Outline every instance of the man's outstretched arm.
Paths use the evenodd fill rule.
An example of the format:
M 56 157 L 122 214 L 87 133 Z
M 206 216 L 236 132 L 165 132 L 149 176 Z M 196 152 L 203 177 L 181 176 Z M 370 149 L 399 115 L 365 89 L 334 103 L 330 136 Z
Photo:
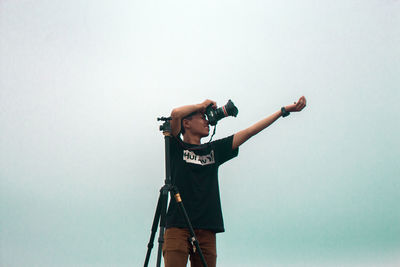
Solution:
M 263 119 L 249 127 L 235 134 L 233 138 L 232 148 L 235 149 L 245 142 L 250 138 L 266 128 L 274 122 L 280 117 L 282 116 L 282 114 L 281 110 L 280 110 Z M 289 112 L 298 112 L 302 110 L 306 105 L 306 100 L 304 96 L 302 96 L 295 104 L 289 105 L 284 108 Z

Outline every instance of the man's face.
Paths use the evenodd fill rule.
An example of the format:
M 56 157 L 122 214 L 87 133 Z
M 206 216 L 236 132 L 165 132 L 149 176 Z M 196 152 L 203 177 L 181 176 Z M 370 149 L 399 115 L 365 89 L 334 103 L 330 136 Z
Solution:
M 190 129 L 193 134 L 200 135 L 201 137 L 205 137 L 209 135 L 209 124 L 204 114 L 200 113 L 195 113 L 197 114 L 193 115 L 191 120 L 189 120 L 190 125 Z

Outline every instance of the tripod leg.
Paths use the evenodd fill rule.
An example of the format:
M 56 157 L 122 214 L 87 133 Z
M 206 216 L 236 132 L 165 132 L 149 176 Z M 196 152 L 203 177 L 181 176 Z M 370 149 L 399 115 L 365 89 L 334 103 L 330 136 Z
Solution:
M 160 193 L 153 222 L 151 230 L 151 234 L 149 242 L 147 246 L 148 248 L 146 255 L 144 266 L 145 267 L 147 267 L 149 262 L 151 251 L 154 245 L 154 241 L 155 235 L 156 234 L 159 222 L 160 222 L 160 231 L 163 231 L 163 229 L 161 221 L 163 221 L 162 217 L 160 220 L 160 217 L 164 215 L 165 218 L 165 216 L 166 202 L 169 200 L 165 197 L 168 197 L 168 192 L 169 191 L 165 192 L 165 187 L 163 187 L 160 191 Z M 160 236 L 161 238 L 161 234 L 160 232 Z M 159 241 L 160 243 L 160 239 L 159 237 Z
M 164 237 L 166 222 L 166 215 L 168 199 L 168 195 L 169 189 L 164 189 L 166 190 L 162 190 L 161 195 L 162 201 L 161 199 L 160 214 L 161 217 L 160 222 L 160 229 L 158 242 L 159 244 L 157 258 L 157 267 L 161 266 L 162 254 L 162 248 L 164 241 Z
M 185 209 L 179 193 L 176 187 L 173 187 L 172 191 L 173 191 L 174 196 L 177 203 L 184 216 L 185 221 L 188 228 L 191 236 L 190 239 L 191 243 L 195 246 L 199 254 L 201 260 L 204 267 L 207 267 L 207 263 L 206 262 L 198 241 L 195 235 L 195 233 L 189 218 Z
M 145 267 L 147 267 L 149 262 L 151 251 L 154 245 L 154 240 L 160 218 L 161 197 L 161 195 L 160 194 L 158 201 L 154 218 L 151 230 L 151 234 L 149 242 L 147 246 L 148 248 L 146 255 L 144 266 Z

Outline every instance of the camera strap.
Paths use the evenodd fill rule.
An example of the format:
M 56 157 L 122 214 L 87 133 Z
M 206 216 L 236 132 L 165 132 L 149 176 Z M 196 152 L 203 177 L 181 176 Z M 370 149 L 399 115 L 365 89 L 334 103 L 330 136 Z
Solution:
M 208 142 L 209 144 L 212 140 L 212 139 L 216 132 L 216 126 L 215 124 L 213 131 L 213 132 L 209 141 Z

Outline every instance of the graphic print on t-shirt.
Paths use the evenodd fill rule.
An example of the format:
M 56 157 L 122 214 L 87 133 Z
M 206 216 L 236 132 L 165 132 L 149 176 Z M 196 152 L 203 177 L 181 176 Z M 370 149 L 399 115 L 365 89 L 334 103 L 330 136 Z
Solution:
M 195 154 L 193 151 L 185 150 L 183 152 L 183 160 L 189 163 L 201 165 L 215 164 L 214 152 L 215 151 L 211 150 L 210 154 L 206 155 L 200 155 L 202 156 Z

